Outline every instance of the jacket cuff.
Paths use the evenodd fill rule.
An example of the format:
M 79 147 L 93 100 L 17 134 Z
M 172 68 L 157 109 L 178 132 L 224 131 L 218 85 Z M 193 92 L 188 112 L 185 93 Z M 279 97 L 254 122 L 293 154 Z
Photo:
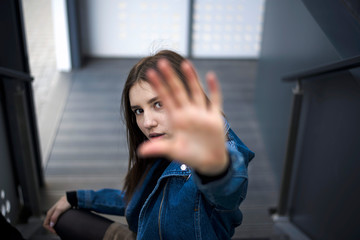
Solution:
M 66 191 L 66 196 L 67 200 L 70 204 L 72 208 L 78 208 L 78 203 L 77 192 L 75 191 L 68 191 L 67 193 Z
M 229 172 L 232 166 L 232 162 L 230 157 L 228 153 L 229 160 L 227 168 L 222 172 L 219 174 L 214 176 L 210 176 L 204 175 L 200 173 L 197 171 L 195 171 L 196 174 L 199 178 L 202 184 L 205 184 L 222 179 L 223 178 L 228 175 Z
M 247 173 L 245 161 L 243 154 L 235 150 L 230 146 L 228 144 L 228 151 L 230 158 L 231 164 L 226 174 L 221 178 L 215 181 L 210 182 L 206 184 L 203 184 L 201 179 L 196 172 L 193 174 L 193 178 L 198 188 L 212 204 L 214 204 L 217 208 L 225 210 L 230 210 L 237 209 L 239 205 L 246 196 L 247 186 Z

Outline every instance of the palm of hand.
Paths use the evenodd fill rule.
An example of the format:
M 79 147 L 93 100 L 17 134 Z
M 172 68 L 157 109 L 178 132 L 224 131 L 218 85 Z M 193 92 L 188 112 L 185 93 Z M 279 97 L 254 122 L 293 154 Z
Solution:
M 170 157 L 177 160 L 178 159 L 182 162 L 200 171 L 210 173 L 210 169 L 217 167 L 217 161 L 222 158 L 225 151 L 225 147 L 224 142 L 225 142 L 223 122 L 220 112 L 216 111 L 208 111 L 205 109 L 199 109 L 195 107 L 187 107 L 186 109 L 178 110 L 173 116 L 172 122 L 173 126 L 173 135 L 169 140 L 169 145 L 171 146 Z
M 215 75 L 208 75 L 207 78 L 211 96 L 211 103 L 207 104 L 204 95 L 194 71 L 189 63 L 184 63 L 182 68 L 187 80 L 191 93 L 191 99 L 182 84 L 172 71 L 171 67 L 165 62 L 159 62 L 159 69 L 163 72 L 167 85 L 162 81 L 154 71 L 149 72 L 148 76 L 155 89 L 158 93 L 163 102 L 167 112 L 171 126 L 171 135 L 167 138 L 147 142 L 140 147 L 139 152 L 142 155 L 147 156 L 164 155 L 171 159 L 174 159 L 187 165 L 206 175 L 215 175 L 221 172 L 226 168 L 228 161 L 225 146 L 225 138 L 223 118 L 221 114 L 221 96 Z

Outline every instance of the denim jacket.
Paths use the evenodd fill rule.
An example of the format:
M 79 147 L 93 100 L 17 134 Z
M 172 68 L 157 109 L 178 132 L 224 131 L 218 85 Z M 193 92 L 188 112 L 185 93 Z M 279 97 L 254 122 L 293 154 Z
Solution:
M 220 179 L 203 184 L 199 176 L 186 165 L 173 161 L 169 165 L 158 180 L 155 187 L 149 195 L 143 194 L 159 162 L 155 162 L 154 166 L 149 171 L 142 185 L 137 189 L 129 203 L 125 201 L 124 194 L 121 190 L 109 189 L 103 189 L 98 191 L 88 190 L 77 190 L 78 207 L 88 209 L 102 213 L 125 216 L 129 225 L 130 230 L 137 233 L 137 239 L 184 239 L 188 240 L 195 239 L 209 240 L 214 239 L 230 239 L 234 232 L 234 228 L 242 223 L 242 214 L 238 207 L 245 198 L 248 184 L 247 167 L 250 160 L 254 157 L 254 153 L 247 148 L 226 123 L 226 128 L 228 139 L 226 143 L 231 162 L 230 168 L 225 176 Z

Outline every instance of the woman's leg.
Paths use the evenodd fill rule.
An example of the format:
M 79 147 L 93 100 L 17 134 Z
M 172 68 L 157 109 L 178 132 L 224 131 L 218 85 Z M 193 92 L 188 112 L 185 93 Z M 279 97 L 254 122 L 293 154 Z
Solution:
M 56 232 L 60 237 L 61 239 L 66 240 L 102 240 L 108 227 L 113 223 L 113 221 L 90 212 L 91 211 L 70 209 L 62 214 L 59 218 L 54 228 Z
M 115 222 L 110 225 L 105 234 L 103 240 L 135 240 L 137 235 L 130 230 L 129 230 L 128 226 L 125 225 L 120 223 Z

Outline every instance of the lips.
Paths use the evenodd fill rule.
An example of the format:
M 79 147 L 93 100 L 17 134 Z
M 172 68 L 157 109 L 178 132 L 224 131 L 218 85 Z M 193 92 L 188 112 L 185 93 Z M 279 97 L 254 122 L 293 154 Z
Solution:
M 162 133 L 151 133 L 150 135 L 149 133 L 149 138 L 152 139 L 158 138 L 166 134 Z

